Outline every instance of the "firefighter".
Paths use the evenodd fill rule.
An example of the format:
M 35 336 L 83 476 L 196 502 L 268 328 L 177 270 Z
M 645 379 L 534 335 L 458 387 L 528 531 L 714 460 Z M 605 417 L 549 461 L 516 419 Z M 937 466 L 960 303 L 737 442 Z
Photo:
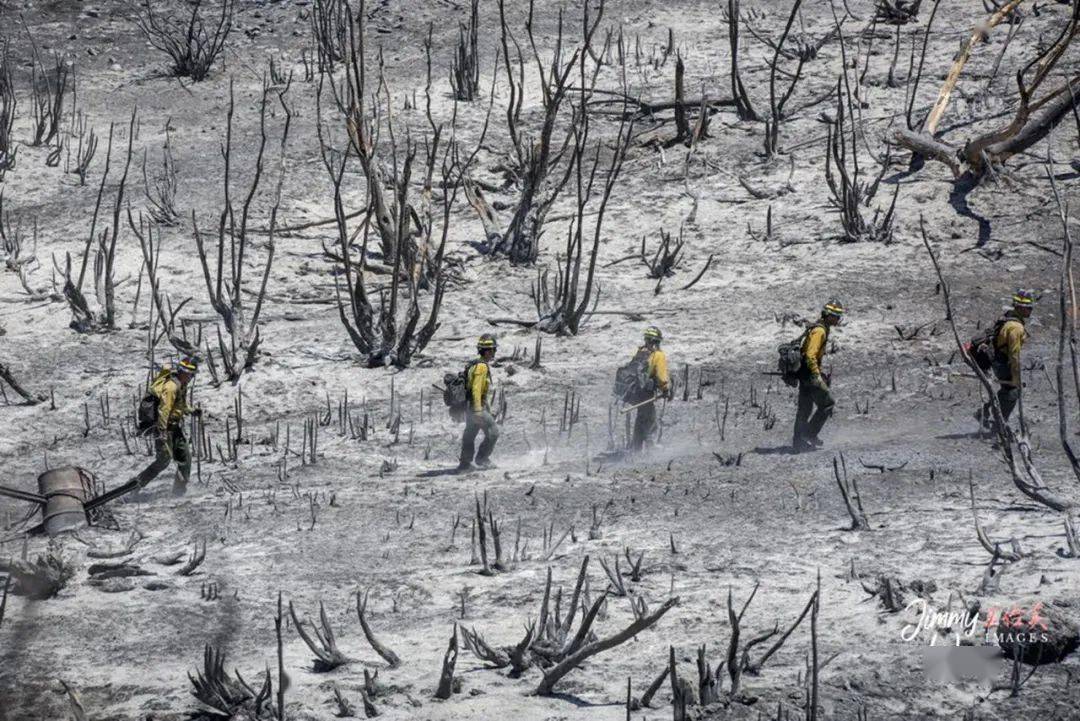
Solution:
M 465 418 L 466 424 L 462 438 L 462 446 L 458 470 L 463 471 L 472 469 L 474 464 L 482 468 L 492 467 L 490 456 L 499 437 L 499 427 L 495 418 L 490 409 L 493 396 L 493 387 L 491 365 L 497 349 L 496 339 L 490 334 L 484 334 L 479 339 L 477 345 L 478 358 L 468 365 L 466 372 L 466 392 L 468 405 Z M 482 430 L 484 437 L 478 449 L 474 447 L 477 436 Z
M 631 449 L 636 451 L 642 449 L 646 440 L 654 429 L 656 421 L 656 400 L 665 397 L 670 397 L 671 388 L 667 365 L 666 354 L 660 348 L 663 339 L 662 332 L 656 326 L 651 326 L 644 331 L 644 344 L 635 354 L 634 361 L 644 364 L 645 385 L 642 396 L 634 402 L 642 404 L 636 410 Z
M 175 368 L 162 370 L 151 384 L 150 392 L 158 401 L 157 423 L 155 429 L 155 460 L 136 477 L 137 486 L 140 490 L 166 469 L 171 462 L 176 462 L 176 472 L 173 485 L 173 494 L 180 497 L 186 493 L 190 475 L 191 459 L 189 446 L 183 430 L 183 420 L 191 412 L 186 399 L 187 388 L 197 372 L 197 361 L 191 357 L 180 360 Z
M 993 352 L 992 369 L 999 383 L 997 398 L 1003 420 L 1007 423 L 1020 398 L 1022 386 L 1021 369 L 1021 350 L 1027 338 L 1026 322 L 1032 312 L 1035 302 L 1034 291 L 1021 289 L 1015 292 L 1012 298 L 1012 309 L 1006 312 L 994 327 L 992 345 Z M 976 415 L 985 430 L 994 429 L 992 409 L 992 404 L 988 401 Z
M 826 421 L 831 417 L 835 404 L 826 377 L 822 372 L 822 362 L 827 346 L 830 330 L 841 322 L 844 311 L 842 304 L 836 301 L 831 301 L 824 306 L 819 320 L 815 321 L 805 333 L 801 347 L 802 362 L 798 377 L 798 397 L 794 428 L 793 449 L 796 453 L 812 450 L 822 445 L 819 434 Z

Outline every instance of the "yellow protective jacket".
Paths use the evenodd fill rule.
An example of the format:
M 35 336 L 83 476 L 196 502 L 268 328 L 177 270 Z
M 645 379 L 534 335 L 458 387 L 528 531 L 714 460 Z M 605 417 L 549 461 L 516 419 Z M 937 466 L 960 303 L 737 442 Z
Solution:
M 649 355 L 646 370 L 647 377 L 653 379 L 656 384 L 657 390 L 664 394 L 668 392 L 670 380 L 667 364 L 666 355 L 661 349 L 655 349 Z M 644 352 L 648 352 L 646 348 L 642 347 L 636 352 L 635 357 L 639 354 Z
M 821 324 L 815 324 L 809 329 L 803 342 L 801 350 L 805 367 L 812 378 L 820 377 L 822 360 L 826 350 L 828 335 L 827 327 Z
M 166 370 L 158 374 L 151 385 L 150 391 L 159 400 L 157 430 L 164 433 L 170 426 L 180 424 L 189 411 L 184 392 L 179 382 L 170 371 Z
M 490 408 L 490 398 L 492 391 L 492 381 L 491 372 L 487 362 L 479 359 L 469 367 L 466 379 L 466 385 L 470 407 L 475 413 Z
M 1002 381 L 1003 384 L 1019 387 L 1021 383 L 1021 365 L 1020 358 L 1023 345 L 1027 337 L 1027 333 L 1022 318 L 1010 312 L 1006 314 L 1005 321 L 999 330 L 994 342 L 994 347 L 999 357 L 1007 361 L 1010 372 L 1010 381 Z

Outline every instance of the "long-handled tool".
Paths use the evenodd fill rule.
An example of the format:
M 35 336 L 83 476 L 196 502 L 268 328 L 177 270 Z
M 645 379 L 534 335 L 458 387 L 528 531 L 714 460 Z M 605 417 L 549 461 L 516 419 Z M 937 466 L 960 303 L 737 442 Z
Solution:
M 633 405 L 627 407 L 620 410 L 620 414 L 626 413 L 637 408 L 654 403 L 661 396 L 654 396 L 646 400 Z

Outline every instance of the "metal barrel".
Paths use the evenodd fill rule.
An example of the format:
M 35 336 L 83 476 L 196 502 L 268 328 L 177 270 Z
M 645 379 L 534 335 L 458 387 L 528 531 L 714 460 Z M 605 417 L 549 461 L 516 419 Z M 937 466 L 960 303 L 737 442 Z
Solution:
M 39 492 L 46 500 L 43 515 L 44 526 L 48 535 L 53 536 L 62 532 L 85 527 L 87 522 L 84 506 L 90 492 L 79 469 L 71 465 L 47 471 L 38 477 Z

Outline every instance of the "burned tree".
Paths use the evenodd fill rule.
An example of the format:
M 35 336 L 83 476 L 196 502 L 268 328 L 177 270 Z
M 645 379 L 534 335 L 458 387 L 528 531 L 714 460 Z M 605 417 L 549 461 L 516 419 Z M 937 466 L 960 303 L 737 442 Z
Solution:
M 32 137 L 30 145 L 35 147 L 49 144 L 58 136 L 63 114 L 64 100 L 71 86 L 69 66 L 59 54 L 55 54 L 52 71 L 46 69 L 37 54 L 35 46 L 34 51 L 34 61 L 31 66 L 31 77 L 32 107 L 34 124 Z
M 510 220 L 504 225 L 484 196 L 479 185 L 466 176 L 465 183 L 466 197 L 478 214 L 484 227 L 487 253 L 505 255 L 514 264 L 533 264 L 538 257 L 543 226 L 548 212 L 572 176 L 583 138 L 571 129 L 560 141 L 555 138 L 563 104 L 571 91 L 571 76 L 580 59 L 582 69 L 592 52 L 592 41 L 603 16 L 604 3 L 600 2 L 594 18 L 590 17 L 588 4 L 583 5 L 583 43 L 565 59 L 563 14 L 560 9 L 555 47 L 549 61 L 545 62 L 540 55 L 533 30 L 534 0 L 530 0 L 526 31 L 541 83 L 543 116 L 539 132 L 535 137 L 521 128 L 521 115 L 524 99 L 524 76 L 526 62 L 519 42 L 509 28 L 505 10 L 505 0 L 499 0 L 502 57 L 509 91 L 506 119 L 513 152 L 511 174 L 518 193 Z M 587 100 L 600 67 L 597 61 L 585 88 L 586 74 L 582 73 L 581 93 Z M 585 114 L 583 101 L 574 113 Z M 518 68 L 516 78 L 513 65 L 516 56 Z M 581 120 L 571 123 L 576 128 Z
M 476 99 L 479 93 L 480 65 L 479 61 L 478 34 L 479 21 L 478 12 L 479 0 L 472 0 L 468 25 L 460 24 L 458 41 L 452 62 L 450 74 L 450 83 L 456 100 L 470 102 Z
M 17 149 L 12 134 L 16 114 L 17 102 L 12 75 L 12 66 L 9 59 L 7 38 L 5 38 L 0 49 L 0 182 L 4 179 L 5 173 L 15 167 Z
M 897 184 L 891 203 L 882 218 L 881 208 L 874 208 L 873 217 L 867 218 L 864 214 L 870 207 L 888 168 L 891 155 L 887 154 L 876 177 L 869 181 L 862 179 L 863 168 L 860 164 L 858 154 L 858 130 L 853 119 L 853 102 L 846 76 L 836 83 L 837 103 L 835 117 L 829 123 L 825 164 L 825 177 L 830 193 L 830 201 L 840 216 L 843 232 L 842 239 L 846 242 L 892 242 L 894 211 L 899 192 Z
M 174 227 L 180 223 L 180 215 L 176 208 L 177 176 L 170 135 L 171 127 L 167 121 L 163 132 L 165 136 L 162 148 L 161 174 L 152 185 L 147 176 L 147 156 L 144 150 L 142 169 L 145 197 L 148 204 L 147 213 L 157 225 Z
M 786 116 L 784 110 L 787 103 L 791 98 L 801 77 L 804 64 L 818 55 L 818 46 L 809 44 L 797 44 L 795 52 L 797 56 L 797 64 L 794 71 L 784 75 L 790 75 L 791 81 L 787 88 L 778 99 L 777 94 L 777 78 L 779 61 L 784 54 L 784 47 L 801 6 L 802 0 L 795 0 L 780 39 L 775 45 L 773 58 L 770 64 L 769 96 L 770 106 L 770 117 L 765 119 L 765 135 L 764 148 L 767 156 L 771 157 L 779 151 L 779 126 Z
M 72 312 L 71 327 L 81 333 L 97 330 L 114 330 L 116 326 L 115 290 L 116 282 L 114 275 L 116 253 L 127 179 L 132 157 L 137 111 L 133 109 L 128 128 L 128 141 L 125 161 L 113 204 L 112 223 L 97 234 L 96 229 L 110 167 L 114 127 L 110 125 L 106 162 L 98 192 L 89 235 L 85 244 L 77 281 L 72 280 L 71 255 L 67 254 L 62 268 L 54 259 L 54 265 L 63 279 L 63 294 Z M 96 314 L 91 310 L 82 290 L 92 249 L 94 253 L 94 284 L 99 310 Z
M 1012 0 L 998 9 L 985 21 L 976 26 L 971 38 L 956 58 L 938 95 L 938 99 L 922 127 L 917 130 L 912 127 L 895 131 L 896 141 L 919 156 L 940 161 L 948 166 L 956 179 L 965 173 L 976 179 L 991 175 L 1011 157 L 1027 150 L 1042 140 L 1075 108 L 1080 97 L 1080 75 L 1073 71 L 1051 89 L 1043 91 L 1043 87 L 1080 31 L 1080 4 L 1073 3 L 1069 18 L 1053 42 L 1039 48 L 1035 56 L 1016 72 L 1018 103 L 1012 118 L 1007 124 L 968 139 L 959 147 L 943 141 L 935 133 L 953 90 L 975 43 L 985 38 L 987 32 L 1005 19 L 1019 4 L 1020 0 Z
M 319 72 L 333 73 L 336 67 L 348 57 L 348 30 L 347 3 L 343 0 L 315 0 L 311 6 L 310 19 Z
M 292 116 L 291 110 L 285 99 L 289 86 L 276 91 L 278 102 L 285 114 L 280 143 L 280 171 L 270 213 L 267 254 L 253 308 L 248 316 L 244 282 L 248 247 L 252 232 L 249 227 L 252 206 L 262 179 L 267 141 L 267 114 L 271 89 L 264 80 L 260 108 L 260 140 L 256 154 L 252 179 L 239 209 L 234 205 L 232 185 L 234 95 L 231 81 L 226 124 L 226 138 L 221 150 L 224 161 L 223 185 L 224 193 L 224 206 L 218 218 L 216 250 L 207 247 L 193 209 L 192 218 L 194 239 L 210 303 L 224 325 L 227 336 L 223 336 L 219 327 L 217 333 L 218 356 L 222 362 L 225 377 L 234 383 L 255 361 L 260 341 L 259 320 L 275 251 L 274 236 L 284 174 L 284 158 Z M 207 340 L 208 361 L 213 365 L 213 356 Z
M 135 17 L 136 24 L 150 45 L 169 56 L 172 62 L 172 73 L 179 77 L 188 77 L 197 83 L 207 77 L 214 63 L 222 53 L 233 24 L 234 0 L 221 0 L 220 13 L 215 13 L 216 17 L 204 16 L 204 0 L 194 0 L 190 5 L 190 15 L 186 18 L 161 13 L 153 6 L 153 0 L 146 0 L 145 7 L 139 9 Z
M 317 96 L 318 130 L 322 160 L 334 189 L 334 205 L 338 236 L 338 254 L 327 253 L 342 266 L 343 284 L 335 280 L 340 319 L 355 347 L 361 352 L 368 367 L 387 365 L 407 367 L 415 354 L 423 350 L 438 327 L 438 316 L 445 287 L 444 258 L 450 211 L 459 186 L 460 170 L 456 146 L 449 142 L 442 152 L 442 232 L 437 248 L 433 243 L 434 225 L 430 200 L 442 129 L 429 118 L 433 136 L 425 141 L 424 183 L 419 209 L 409 201 L 410 183 L 420 143 L 406 127 L 403 149 L 399 147 L 384 78 L 380 77 L 379 88 L 386 96 L 386 135 L 389 139 L 392 179 L 385 178 L 377 152 L 381 126 L 381 101 L 368 112 L 364 42 L 365 23 L 364 6 L 361 2 L 356 22 L 348 14 L 350 55 L 347 68 L 349 106 L 347 115 L 348 145 L 341 152 L 330 147 L 321 117 L 322 78 Z M 359 159 L 368 192 L 367 206 L 360 228 L 351 232 L 348 222 L 351 215 L 345 210 L 342 189 L 345 170 L 352 155 Z M 389 283 L 379 289 L 377 307 L 372 303 L 368 275 L 389 275 Z M 421 326 L 420 293 L 425 288 L 432 289 L 427 321 Z M 367 249 L 372 230 L 378 235 L 379 252 Z M 361 247 L 354 258 L 353 240 L 362 233 Z M 387 184 L 394 190 L 388 197 Z
M 573 156 L 570 161 L 574 167 L 576 199 L 576 212 L 567 231 L 567 242 L 557 270 L 554 286 L 549 286 L 549 273 L 542 273 L 534 284 L 532 294 L 539 317 L 537 328 L 545 332 L 576 335 L 590 312 L 599 301 L 599 285 L 595 278 L 596 266 L 602 238 L 602 228 L 608 203 L 620 174 L 632 137 L 633 123 L 625 120 L 621 122 L 607 162 L 600 160 L 605 145 L 599 140 L 590 154 L 588 148 L 590 121 L 585 109 L 585 94 L 583 89 L 580 105 L 576 113 Z M 606 166 L 596 208 L 590 249 L 587 259 L 583 252 L 587 241 L 585 222 L 587 211 L 597 194 L 596 184 L 598 172 L 602 165 Z M 585 53 L 581 57 L 581 73 L 584 79 Z M 587 154 L 591 156 L 587 171 L 585 165 Z M 581 282 L 584 262 L 584 287 Z
M 726 12 L 730 50 L 730 74 L 732 95 L 738 117 L 742 120 L 757 121 L 760 117 L 753 107 L 751 100 L 742 81 L 738 63 L 739 27 L 740 21 L 739 0 L 728 0 Z

